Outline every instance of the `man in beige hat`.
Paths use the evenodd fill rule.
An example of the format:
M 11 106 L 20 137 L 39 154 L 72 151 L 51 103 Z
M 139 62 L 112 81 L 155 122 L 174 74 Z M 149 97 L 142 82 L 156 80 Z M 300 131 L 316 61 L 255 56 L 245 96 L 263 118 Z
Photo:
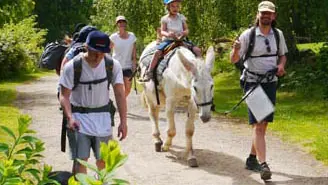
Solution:
M 266 94 L 273 104 L 275 104 L 276 96 L 276 89 L 278 80 L 277 76 L 283 76 L 285 72 L 286 56 L 285 56 L 288 51 L 283 34 L 279 29 L 275 28 L 276 8 L 272 2 L 268 1 L 262 1 L 258 6 L 258 11 L 256 19 L 256 25 L 243 32 L 238 39 L 234 42 L 232 51 L 230 57 L 232 63 L 236 63 L 240 61 L 243 68 L 241 78 L 240 76 L 241 85 L 245 92 L 258 84 L 260 84 Z M 246 168 L 255 171 L 260 171 L 261 179 L 266 180 L 271 179 L 272 174 L 266 162 L 266 147 L 265 134 L 269 122 L 273 122 L 273 113 L 269 115 L 262 120 L 257 120 L 252 112 L 248 108 L 249 122 L 252 126 L 252 144 L 250 154 L 246 161 Z M 267 72 L 271 72 L 271 78 L 262 78 L 266 74 L 270 74 Z

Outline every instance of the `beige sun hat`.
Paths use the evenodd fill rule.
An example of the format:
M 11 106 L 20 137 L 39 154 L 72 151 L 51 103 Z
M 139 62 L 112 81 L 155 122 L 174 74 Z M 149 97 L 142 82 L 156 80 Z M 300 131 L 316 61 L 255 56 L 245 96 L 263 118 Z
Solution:
M 121 15 L 116 17 L 116 21 L 115 21 L 117 25 L 118 21 L 123 21 L 127 22 L 126 18 L 124 18 L 126 17 Z
M 258 10 L 259 12 L 263 12 L 268 11 L 266 12 L 271 12 L 275 13 L 276 6 L 275 8 L 275 6 L 272 2 L 268 1 L 262 1 L 258 6 Z

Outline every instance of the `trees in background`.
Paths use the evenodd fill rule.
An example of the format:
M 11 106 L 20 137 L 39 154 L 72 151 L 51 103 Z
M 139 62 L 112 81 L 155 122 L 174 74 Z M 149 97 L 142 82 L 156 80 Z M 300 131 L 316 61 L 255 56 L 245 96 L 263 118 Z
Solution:
M 91 14 L 92 10 L 93 0 L 35 0 L 35 7 L 34 12 L 37 16 L 37 20 L 39 28 L 47 29 L 48 31 L 46 38 L 47 41 L 53 41 L 57 40 L 59 41 L 63 38 L 65 34 L 70 35 L 74 29 L 75 25 L 78 23 L 85 23 L 85 24 L 89 23 L 89 18 Z
M 47 42 L 60 41 L 66 34 L 70 35 L 77 23 L 93 24 L 103 31 L 109 34 L 116 31 L 115 22 L 115 17 L 122 14 L 128 18 L 128 29 L 136 34 L 138 53 L 140 53 L 142 48 L 148 43 L 156 38 L 156 30 L 160 25 L 160 18 L 167 12 L 162 1 L 163 0 L 50 0 L 0 0 L 0 29 L 5 29 L 17 28 L 13 25 L 20 24 L 27 24 L 23 29 L 26 33 L 25 38 L 33 38 L 33 40 L 23 39 L 18 38 L 17 35 L 22 36 L 21 31 L 17 30 L 10 33 L 10 31 L 4 31 L 0 40 L 0 53 L 1 61 L 8 61 L 4 55 L 7 46 L 10 40 L 15 40 L 19 44 L 9 45 L 15 47 L 19 45 L 24 49 L 17 49 L 26 51 L 26 48 L 31 48 L 28 43 L 34 43 L 33 47 L 39 48 L 45 38 Z M 221 37 L 232 39 L 254 22 L 257 11 L 257 5 L 262 0 L 204 0 L 190 1 L 186 0 L 182 2 L 182 12 L 187 18 L 190 31 L 189 39 L 198 45 L 205 47 Z M 272 0 L 277 6 L 277 15 L 278 27 L 284 32 L 285 36 L 291 56 L 297 54 L 296 43 L 311 42 L 326 41 L 328 36 L 328 1 L 304 0 L 296 0 L 282 1 Z M 24 56 L 30 57 L 30 61 L 35 60 L 40 53 L 41 49 L 36 49 L 34 52 L 29 50 Z M 39 28 L 48 30 L 47 35 L 44 36 L 45 32 Z M 289 64 L 296 60 L 291 57 Z M 33 22 L 29 21 L 21 22 L 27 18 Z M 14 38 L 9 35 L 16 35 Z M 31 17 L 34 13 L 35 17 Z

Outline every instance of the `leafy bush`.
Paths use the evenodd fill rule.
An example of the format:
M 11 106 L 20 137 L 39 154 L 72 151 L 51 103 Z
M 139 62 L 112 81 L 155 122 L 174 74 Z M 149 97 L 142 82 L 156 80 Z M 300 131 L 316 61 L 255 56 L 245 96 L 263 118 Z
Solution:
M 51 171 L 51 167 L 46 165 L 42 167 L 40 165 L 40 160 L 43 156 L 42 157 L 41 153 L 44 149 L 44 144 L 41 140 L 31 135 L 36 132 L 27 128 L 29 127 L 31 121 L 31 118 L 27 116 L 21 116 L 18 120 L 18 133 L 16 133 L 9 128 L 5 126 L 0 126 L 1 130 L 8 135 L 8 140 L 4 143 L 0 143 L 0 184 L 3 185 L 10 184 L 21 185 L 38 184 L 43 185 L 50 184 L 54 185 L 55 184 L 60 185 L 55 180 L 48 179 L 48 175 Z
M 102 160 L 104 160 L 105 164 L 105 168 L 101 170 L 98 170 L 96 166 L 90 164 L 82 160 L 78 160 L 81 164 L 85 166 L 89 169 L 97 173 L 98 178 L 96 180 L 96 177 L 87 175 L 88 174 L 77 174 L 76 177 L 78 181 L 75 180 L 72 176 L 69 181 L 69 185 L 101 185 L 105 184 L 120 185 L 128 184 L 130 183 L 122 179 L 118 179 L 114 178 L 114 174 L 116 169 L 123 165 L 126 161 L 127 159 L 127 155 L 121 153 L 120 147 L 117 141 L 113 140 L 112 140 L 107 143 L 109 144 L 101 143 L 100 156 Z
M 17 24 L 5 24 L 0 30 L 0 79 L 8 78 L 18 73 L 27 72 L 32 72 L 35 68 L 35 64 L 39 57 L 43 49 L 40 47 L 44 40 L 43 38 L 47 31 L 35 28 L 36 24 L 35 17 L 31 17 L 23 20 Z
M 324 92 L 324 97 L 327 98 L 328 98 L 328 73 L 327 75 L 328 67 L 328 43 L 325 43 L 321 49 L 320 48 L 319 54 L 317 58 L 318 66 L 318 70 L 319 68 L 318 75 L 317 73 L 319 79 L 323 85 Z

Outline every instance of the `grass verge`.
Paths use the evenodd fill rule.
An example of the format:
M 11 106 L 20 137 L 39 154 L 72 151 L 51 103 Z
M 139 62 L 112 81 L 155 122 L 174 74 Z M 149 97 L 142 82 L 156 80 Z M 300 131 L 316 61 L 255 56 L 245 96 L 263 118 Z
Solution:
M 43 76 L 50 75 L 54 73 L 52 72 L 40 72 L 42 71 L 31 74 L 19 75 L 12 79 L 3 81 L 0 81 L 0 95 L 1 93 L 0 100 L 0 125 L 4 125 L 12 129 L 12 130 L 16 130 L 18 121 L 18 118 L 21 114 L 18 108 L 16 108 L 13 104 L 16 98 L 17 94 L 16 90 L 16 86 L 30 81 L 35 80 Z M 4 133 L 0 132 L 0 141 L 5 138 Z
M 328 103 L 322 100 L 320 96 L 302 93 L 301 91 L 291 92 L 285 91 L 278 89 L 276 109 L 274 123 L 269 125 L 269 129 L 286 141 L 290 141 L 301 145 L 318 159 L 328 164 L 328 117 L 327 113 L 328 107 Z M 239 74 L 235 72 L 231 72 L 229 73 L 222 73 L 215 76 L 215 98 L 216 112 L 222 114 L 227 110 L 231 109 L 242 97 L 242 91 L 239 85 Z M 241 106 L 230 114 L 228 116 L 241 119 L 247 125 L 247 117 L 246 104 L 242 102 Z

